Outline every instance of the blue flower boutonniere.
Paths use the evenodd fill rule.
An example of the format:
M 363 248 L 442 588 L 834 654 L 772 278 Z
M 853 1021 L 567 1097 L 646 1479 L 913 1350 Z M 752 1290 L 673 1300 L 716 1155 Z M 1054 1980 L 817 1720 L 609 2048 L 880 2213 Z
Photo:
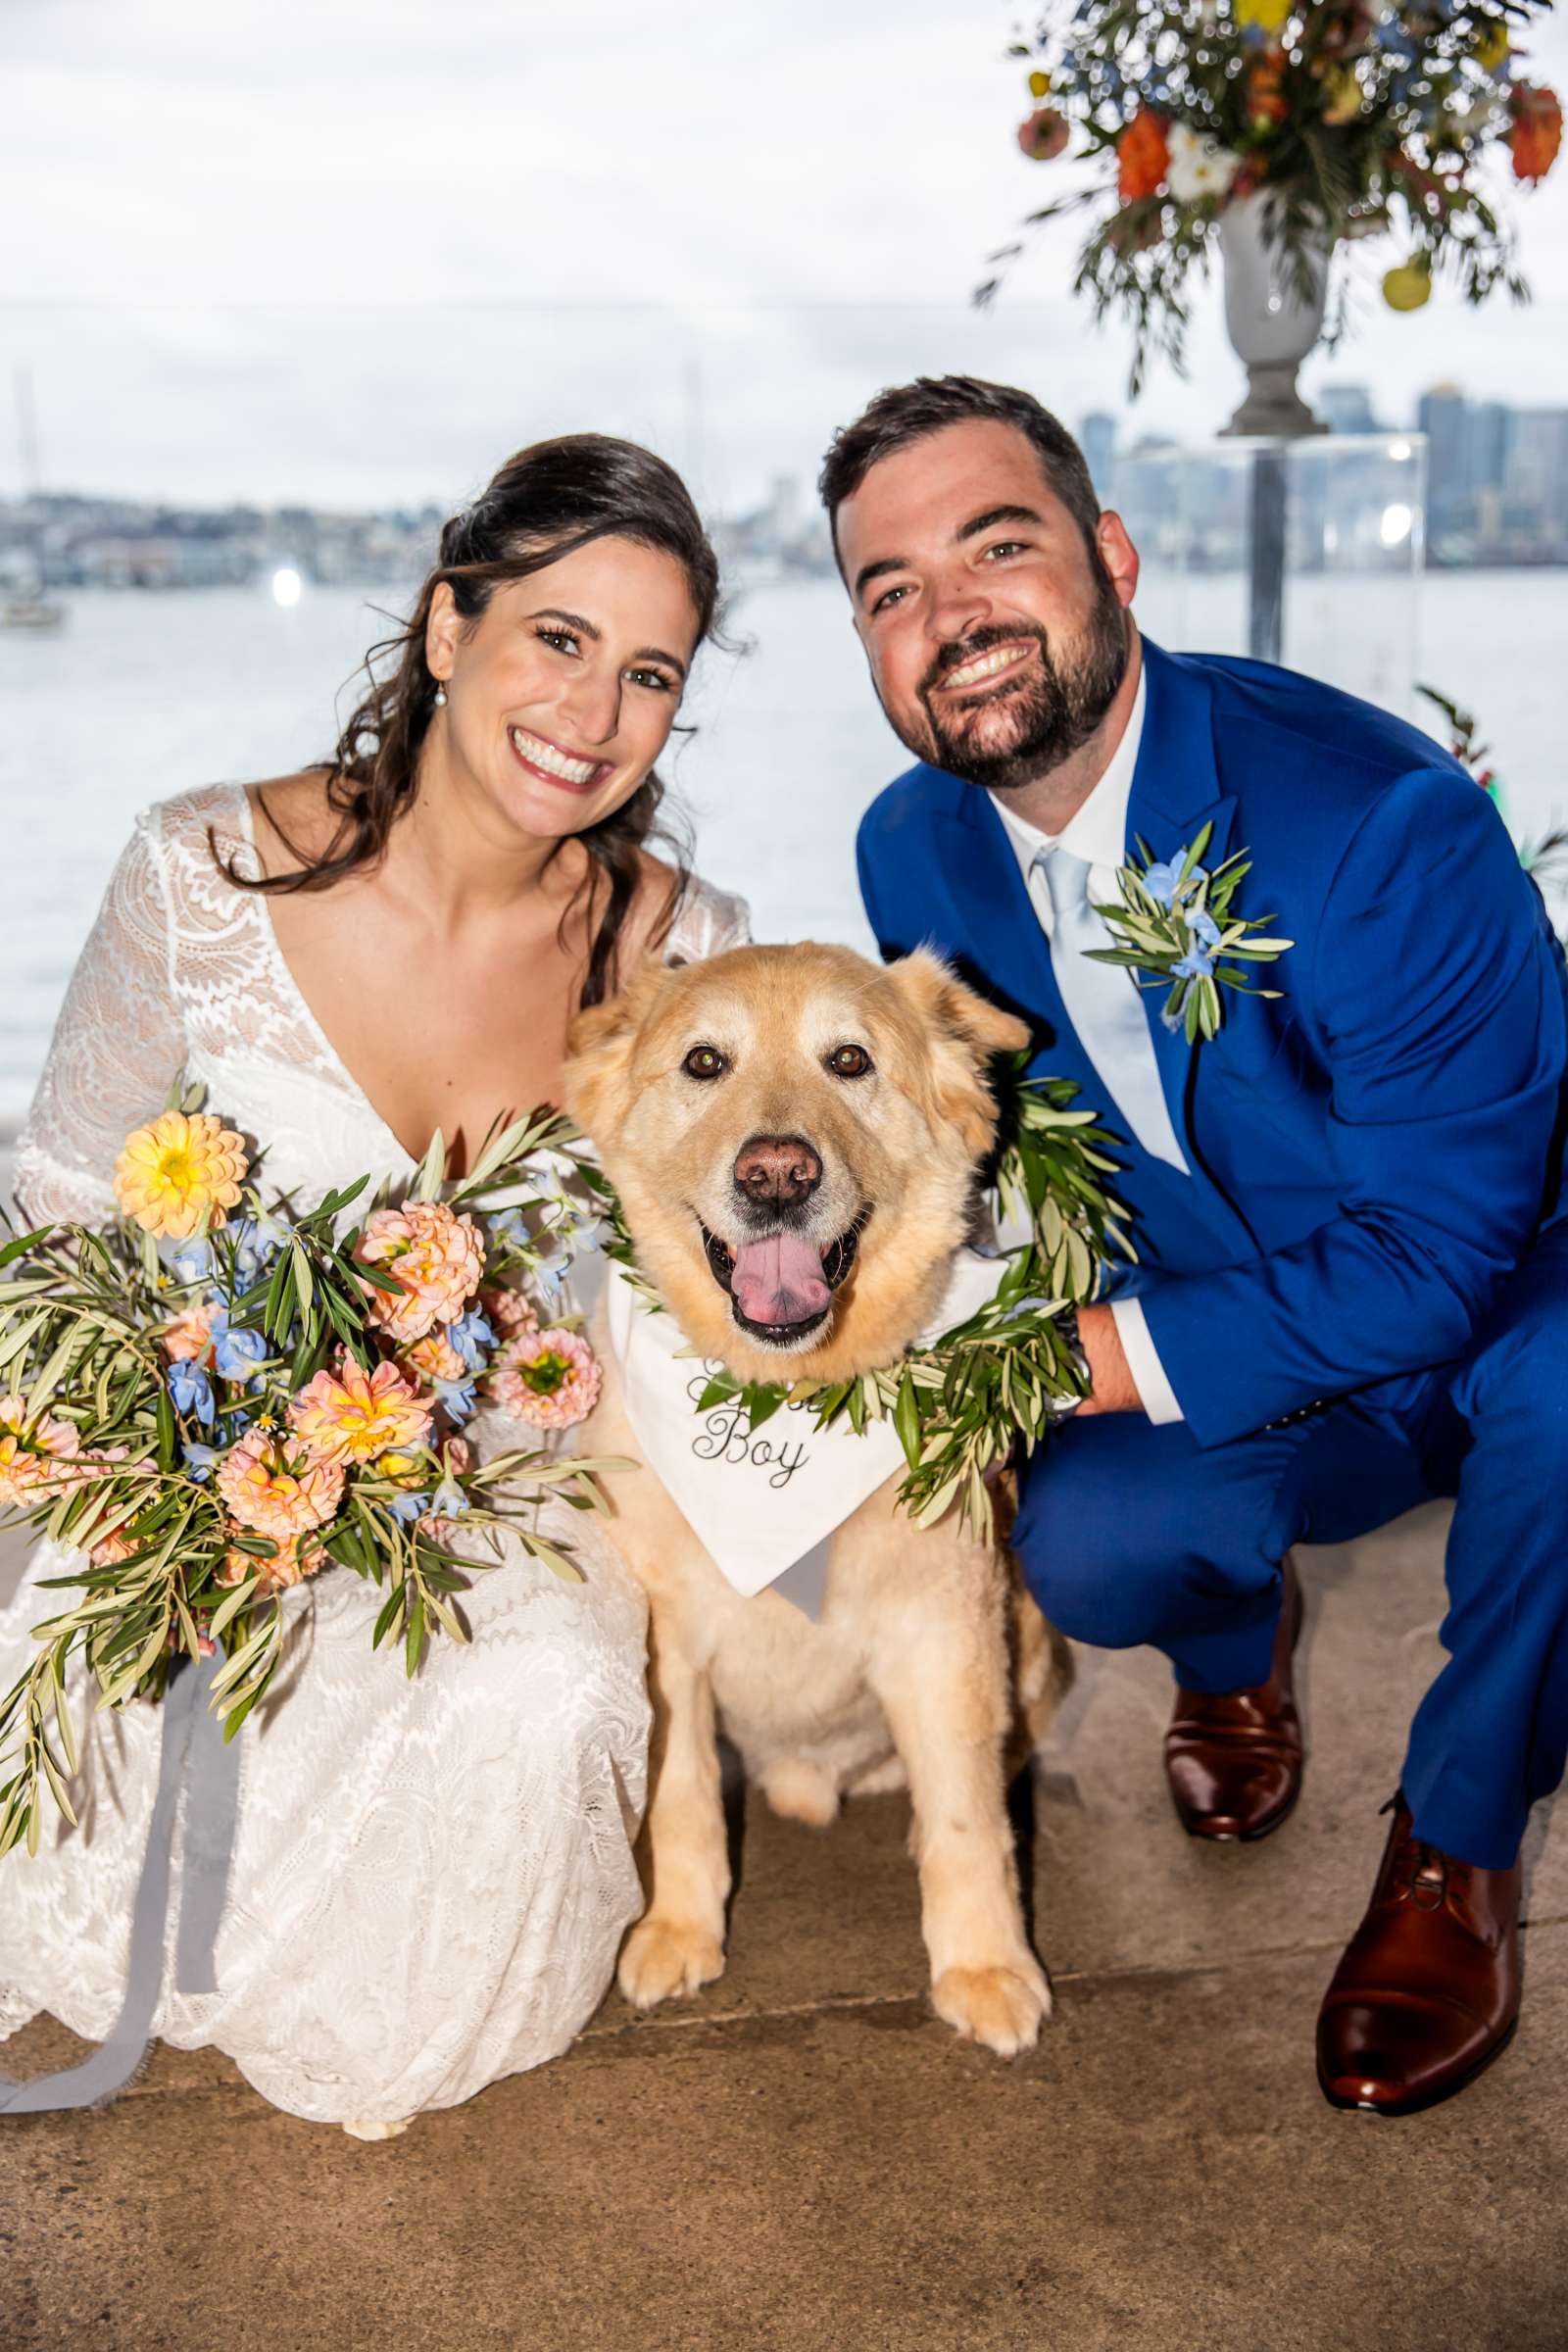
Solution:
M 1140 861 L 1130 860 L 1116 871 L 1121 904 L 1095 906 L 1119 944 L 1113 948 L 1086 951 L 1093 958 L 1132 969 L 1141 988 L 1173 983 L 1160 1016 L 1168 1030 L 1184 1029 L 1188 1043 L 1215 1035 L 1223 1022 L 1222 987 L 1274 999 L 1284 992 L 1251 986 L 1240 964 L 1272 961 L 1296 944 L 1290 939 L 1263 935 L 1274 916 L 1247 920 L 1233 910 L 1234 894 L 1251 864 L 1243 851 L 1209 872 L 1200 862 L 1214 830 L 1208 824 L 1191 845 L 1164 861 L 1155 860 L 1146 842 L 1137 840 Z

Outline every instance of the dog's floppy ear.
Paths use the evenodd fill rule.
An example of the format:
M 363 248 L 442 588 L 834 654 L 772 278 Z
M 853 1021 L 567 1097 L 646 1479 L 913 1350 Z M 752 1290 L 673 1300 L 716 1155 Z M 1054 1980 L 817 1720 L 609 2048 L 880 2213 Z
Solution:
M 630 1060 L 637 1036 L 663 990 L 675 978 L 675 969 L 652 959 L 642 964 L 624 989 L 608 1002 L 580 1010 L 568 1024 L 563 1080 L 564 1108 L 590 1138 L 597 1141 L 596 1124 L 604 1116 L 624 1116 Z
M 973 1159 L 982 1158 L 994 1140 L 998 1111 L 987 1081 L 988 1065 L 997 1054 L 1024 1050 L 1032 1040 L 1028 1026 L 962 984 L 937 956 L 922 948 L 887 969 L 915 1017 L 930 1054 L 937 1119 L 956 1126 Z

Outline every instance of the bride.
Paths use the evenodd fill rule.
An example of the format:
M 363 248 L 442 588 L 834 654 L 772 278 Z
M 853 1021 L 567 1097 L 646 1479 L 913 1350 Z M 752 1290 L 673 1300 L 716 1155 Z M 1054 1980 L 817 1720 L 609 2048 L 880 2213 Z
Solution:
M 643 955 L 697 959 L 745 937 L 745 909 L 649 853 L 662 790 L 655 771 L 716 604 L 716 563 L 683 484 L 663 462 L 630 443 L 582 434 L 524 449 L 442 533 L 439 564 L 330 761 L 268 785 L 207 787 L 154 807 L 138 819 L 70 987 L 17 1158 L 17 1195 L 27 1220 L 99 1220 L 115 1211 L 112 1171 L 125 1133 L 161 1106 L 177 1072 L 205 1083 L 210 1106 L 267 1148 L 266 1180 L 304 1205 L 365 1171 L 396 1188 L 441 1129 L 460 1174 L 499 1111 L 556 1100 L 568 1016 L 609 995 Z M 279 1683 L 242 1732 L 239 1814 L 211 1992 L 178 1991 L 171 1927 L 153 2031 L 178 2047 L 219 2046 L 277 2107 L 373 2136 L 561 2052 L 595 2009 L 642 1898 L 631 1852 L 645 1788 L 644 1602 L 593 1519 L 556 1503 L 541 1524 L 572 1550 L 585 1581 L 565 1586 L 515 1546 L 466 1596 L 473 1643 L 433 1642 L 416 1680 L 369 1642 L 379 1592 L 341 1570 L 292 1591 Z M 0 1862 L 0 2036 L 44 2009 L 94 2040 L 106 2034 L 125 1992 L 131 1912 L 158 1777 L 159 1709 L 143 1702 L 99 1714 L 76 1687 L 83 1744 L 78 1830 L 49 1821 L 39 1852 Z M 29 1630 L 64 1600 L 35 1587 L 72 1563 L 44 1544 L 0 1623 L 0 1689 L 34 1654 Z M 483 1448 L 537 1441 L 486 1407 L 466 1432 Z

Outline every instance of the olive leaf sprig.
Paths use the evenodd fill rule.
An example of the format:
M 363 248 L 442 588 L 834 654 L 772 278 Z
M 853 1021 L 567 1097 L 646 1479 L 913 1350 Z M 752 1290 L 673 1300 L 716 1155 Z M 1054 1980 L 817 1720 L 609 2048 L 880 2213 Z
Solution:
M 1168 860 L 1157 860 L 1141 837 L 1137 843 L 1139 858 L 1116 869 L 1120 904 L 1100 904 L 1095 907 L 1120 946 L 1085 952 L 1091 958 L 1131 969 L 1141 988 L 1172 984 L 1160 1017 L 1168 1031 L 1184 1030 L 1188 1045 L 1216 1035 L 1224 1018 L 1221 987 L 1276 1000 L 1284 992 L 1252 986 L 1240 964 L 1271 962 L 1294 946 L 1294 940 L 1266 935 L 1275 917 L 1243 918 L 1234 911 L 1234 895 L 1252 864 L 1244 850 L 1209 872 L 1200 862 L 1214 831 L 1211 823 Z

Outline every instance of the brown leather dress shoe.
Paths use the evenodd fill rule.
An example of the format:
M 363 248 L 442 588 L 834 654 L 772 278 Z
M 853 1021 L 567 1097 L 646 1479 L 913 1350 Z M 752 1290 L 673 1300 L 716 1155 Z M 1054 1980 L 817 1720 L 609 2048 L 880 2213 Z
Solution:
M 1289 1554 L 1282 1566 L 1282 1605 L 1270 1679 L 1259 1687 L 1219 1697 L 1179 1690 L 1164 1745 L 1167 1780 L 1178 1816 L 1189 1835 L 1213 1840 L 1254 1840 L 1271 1833 L 1285 1820 L 1299 1794 L 1303 1763 L 1303 1741 L 1293 1687 L 1293 1655 L 1302 1619 L 1301 1593 Z
M 1501 2051 L 1513 2034 L 1521 1999 L 1517 1929 L 1522 1875 L 1517 1861 L 1509 1870 L 1487 1870 L 1460 1862 L 1416 1838 L 1401 1794 L 1393 1800 L 1394 1822 L 1368 1912 L 1335 1972 L 1320 2014 L 1317 2040 L 1319 2081 L 1331 2104 L 1391 2116 L 1414 2113 L 1456 2092 Z

